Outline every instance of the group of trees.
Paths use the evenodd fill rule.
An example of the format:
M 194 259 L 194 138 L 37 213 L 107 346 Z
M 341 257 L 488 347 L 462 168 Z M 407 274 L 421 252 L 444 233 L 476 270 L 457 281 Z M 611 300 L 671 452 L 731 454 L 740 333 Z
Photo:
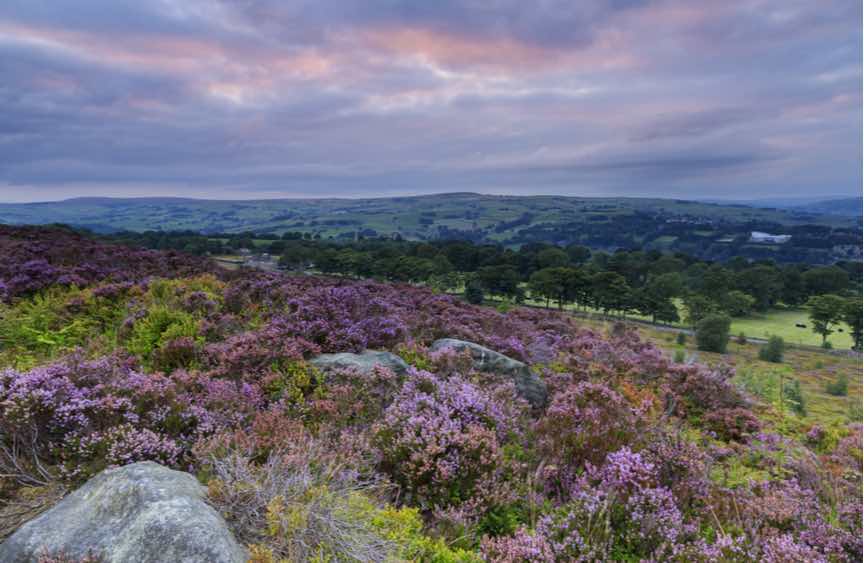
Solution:
M 695 328 L 703 319 L 715 316 L 743 317 L 754 311 L 765 311 L 780 303 L 790 306 L 808 306 L 813 314 L 813 329 L 827 339 L 841 321 L 850 325 L 856 344 L 860 348 L 860 318 L 854 311 L 860 313 L 861 263 L 842 261 L 830 266 L 754 262 L 738 256 L 722 263 L 704 261 L 683 253 L 669 254 L 643 250 L 601 252 L 576 244 L 564 247 L 543 243 L 528 243 L 517 249 L 458 240 L 422 242 L 388 238 L 372 238 L 349 241 L 324 240 L 305 233 L 291 232 L 280 235 L 233 234 L 159 233 L 121 233 L 113 238 L 154 248 L 175 248 L 200 254 L 230 253 L 242 247 L 278 256 L 280 266 L 289 270 L 313 270 L 331 274 L 425 284 L 446 292 L 464 288 L 467 299 L 480 303 L 487 295 L 519 302 L 528 298 L 559 308 L 569 305 L 601 311 L 608 315 L 640 314 L 663 324 L 682 321 Z M 852 320 L 858 319 L 857 332 Z
M 824 294 L 811 297 L 807 304 L 814 332 L 822 336 L 823 347 L 828 347 L 828 337 L 835 332 L 838 324 L 845 323 L 849 327 L 855 350 L 862 350 L 862 300 L 860 296 L 846 297 L 833 294 Z

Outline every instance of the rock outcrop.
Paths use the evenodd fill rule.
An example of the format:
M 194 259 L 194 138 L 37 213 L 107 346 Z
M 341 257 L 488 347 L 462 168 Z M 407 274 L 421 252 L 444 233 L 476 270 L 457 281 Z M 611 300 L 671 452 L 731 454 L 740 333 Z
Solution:
M 474 368 L 479 371 L 494 373 L 508 377 L 513 381 L 520 396 L 527 400 L 535 408 L 542 408 L 546 404 L 548 396 L 546 385 L 539 376 L 532 372 L 526 364 L 478 344 L 456 339 L 447 338 L 436 340 L 430 348 L 431 352 L 449 348 L 459 351 L 468 350 L 472 356 Z
M 368 373 L 378 366 L 388 368 L 398 375 L 407 372 L 408 364 L 399 357 L 389 352 L 366 350 L 360 354 L 348 353 L 322 354 L 312 359 L 309 363 L 325 371 L 339 369 L 355 370 L 364 373 Z
M 243 563 L 248 560 L 245 550 L 236 542 L 221 516 L 204 501 L 205 490 L 191 474 L 169 469 L 154 462 L 140 462 L 101 472 L 48 511 L 22 526 L 0 546 L 0 561 L 7 563 L 27 563 L 36 561 L 41 554 L 61 554 L 74 559 L 93 554 L 107 563 Z

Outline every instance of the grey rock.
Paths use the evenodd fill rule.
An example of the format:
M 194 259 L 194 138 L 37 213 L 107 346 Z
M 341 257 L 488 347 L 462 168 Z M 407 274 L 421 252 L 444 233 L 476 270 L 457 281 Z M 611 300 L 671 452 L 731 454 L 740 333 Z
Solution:
M 80 559 L 90 553 L 100 556 L 109 563 L 244 563 L 248 557 L 244 548 L 235 541 L 222 517 L 204 501 L 205 490 L 191 474 L 169 469 L 154 462 L 141 462 L 121 467 L 104 470 L 48 511 L 22 526 L 0 546 L 0 561 L 7 563 L 33 563 L 42 553 L 61 554 Z
M 325 371 L 337 369 L 353 369 L 365 374 L 370 372 L 376 367 L 380 366 L 388 368 L 397 374 L 404 374 L 409 367 L 407 363 L 399 357 L 389 352 L 366 350 L 360 354 L 348 353 L 322 354 L 312 359 L 310 363 Z
M 472 356 L 474 368 L 479 371 L 500 374 L 512 379 L 520 396 L 527 400 L 535 408 L 542 408 L 547 403 L 548 393 L 546 385 L 539 376 L 532 372 L 526 364 L 478 344 L 456 339 L 447 338 L 436 340 L 430 348 L 431 352 L 449 348 L 459 351 L 468 350 Z

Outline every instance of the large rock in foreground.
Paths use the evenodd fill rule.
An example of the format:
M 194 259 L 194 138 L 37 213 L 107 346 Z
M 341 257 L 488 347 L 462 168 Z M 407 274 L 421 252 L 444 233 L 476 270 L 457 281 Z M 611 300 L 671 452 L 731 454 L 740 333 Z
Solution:
M 369 373 L 376 367 L 385 367 L 400 375 L 405 373 L 409 367 L 407 363 L 398 356 L 388 352 L 365 350 L 361 354 L 349 353 L 322 354 L 312 359 L 311 364 L 325 371 L 337 369 L 355 370 L 364 374 Z
M 28 563 L 37 560 L 42 553 L 62 554 L 72 558 L 82 558 L 89 553 L 99 556 L 107 563 L 243 563 L 248 559 L 245 551 L 234 539 L 224 521 L 216 511 L 204 502 L 205 490 L 191 474 L 172 470 L 153 462 L 142 462 L 103 471 L 51 509 L 20 528 L 0 546 L 0 561 L 7 563 Z
M 472 356 L 474 369 L 485 372 L 500 374 L 512 379 L 520 396 L 527 400 L 535 408 L 542 408 L 546 404 L 548 392 L 545 383 L 522 362 L 518 361 L 478 344 L 456 339 L 447 338 L 436 340 L 429 349 L 434 352 L 449 348 L 459 351 L 468 350 Z

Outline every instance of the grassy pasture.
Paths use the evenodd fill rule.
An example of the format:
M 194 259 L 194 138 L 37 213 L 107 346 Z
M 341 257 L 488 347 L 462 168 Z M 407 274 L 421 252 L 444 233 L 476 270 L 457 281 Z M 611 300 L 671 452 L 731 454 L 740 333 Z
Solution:
M 764 314 L 757 314 L 742 318 L 736 318 L 732 319 L 731 334 L 736 335 L 743 332 L 746 336 L 756 338 L 767 338 L 773 335 L 782 337 L 787 343 L 818 346 L 821 344 L 821 336 L 813 332 L 807 311 L 802 309 L 788 309 L 784 310 L 772 310 Z M 841 325 L 842 332 L 836 332 L 828 337 L 834 348 L 848 350 L 853 344 L 846 325 Z M 795 324 L 803 324 L 808 328 L 797 328 Z
M 774 335 L 782 337 L 788 344 L 792 344 L 812 346 L 821 346 L 821 336 L 813 332 L 807 309 L 784 309 L 777 308 L 764 313 L 756 313 L 740 318 L 733 318 L 730 330 L 731 336 L 737 336 L 742 333 L 749 338 L 767 339 Z M 834 328 L 835 332 L 828 338 L 834 349 L 841 350 L 851 349 L 853 342 L 848 330 L 848 326 L 842 324 Z M 579 308 L 572 304 L 568 304 L 563 308 L 570 311 L 584 311 L 597 314 L 601 312 L 590 308 L 586 310 Z M 643 321 L 650 321 L 650 318 L 633 313 L 628 313 L 627 319 Z M 527 298 L 526 303 L 533 306 L 545 306 L 545 300 Z M 681 318 L 687 314 L 680 301 L 676 300 Z M 677 328 L 690 328 L 680 322 L 672 325 Z M 803 324 L 807 328 L 798 328 L 795 324 Z M 550 307 L 556 307 L 553 302 Z

